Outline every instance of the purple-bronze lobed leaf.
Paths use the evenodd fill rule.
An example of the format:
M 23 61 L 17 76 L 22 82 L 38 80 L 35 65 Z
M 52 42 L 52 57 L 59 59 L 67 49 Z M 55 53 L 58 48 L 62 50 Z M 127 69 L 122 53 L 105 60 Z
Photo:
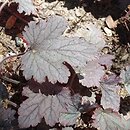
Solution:
M 46 77 L 47 77 L 50 82 L 55 83 L 58 81 L 61 83 L 67 83 L 68 79 L 68 75 L 69 77 L 70 75 L 69 69 L 62 62 L 66 62 L 76 69 L 76 67 L 82 68 L 86 63 L 86 61 L 90 61 L 96 58 L 97 54 L 98 56 L 97 50 L 95 47 L 86 42 L 84 38 L 76 37 L 66 37 L 62 36 L 63 33 L 67 27 L 67 21 L 63 18 L 59 16 L 50 16 L 47 21 L 43 20 L 40 20 L 38 24 L 34 21 L 30 22 L 28 27 L 25 27 L 25 32 L 23 32 L 23 34 L 30 46 L 30 48 L 22 57 L 22 65 L 23 73 L 26 79 L 30 79 L 33 77 L 37 82 L 41 83 L 45 81 Z
M 70 95 L 70 90 L 66 88 L 63 88 L 61 92 L 59 94 L 55 95 L 49 95 L 47 96 L 41 93 L 42 92 L 36 93 L 32 92 L 28 87 L 25 87 L 23 91 L 23 95 L 28 97 L 20 106 L 19 110 L 18 111 L 19 116 L 18 120 L 19 122 L 19 126 L 22 128 L 27 128 L 31 126 L 36 126 L 39 122 L 40 124 L 41 119 L 44 117 L 47 124 L 51 126 L 53 126 L 57 123 L 59 122 L 59 118 L 61 118 L 61 114 L 67 114 L 68 112 L 67 118 L 69 115 L 69 124 L 72 125 L 73 125 L 73 121 L 76 120 L 77 115 L 73 116 L 70 117 L 69 114 L 70 112 L 79 114 L 78 110 L 73 100 L 73 96 Z M 80 100 L 75 100 L 78 103 L 76 104 L 80 103 L 78 101 Z M 74 95 L 78 97 L 76 99 L 80 97 L 78 95 Z M 72 110 L 73 107 L 74 112 L 70 110 Z M 68 121 L 67 119 L 66 121 Z M 63 123 L 65 123 L 64 121 Z
M 99 109 L 96 109 L 93 116 L 92 117 L 94 120 L 92 126 L 101 130 L 128 130 L 127 126 L 126 121 L 122 115 L 121 115 L 117 112 L 115 112 L 111 109 L 107 109 L 103 110 L 102 108 L 97 108 Z

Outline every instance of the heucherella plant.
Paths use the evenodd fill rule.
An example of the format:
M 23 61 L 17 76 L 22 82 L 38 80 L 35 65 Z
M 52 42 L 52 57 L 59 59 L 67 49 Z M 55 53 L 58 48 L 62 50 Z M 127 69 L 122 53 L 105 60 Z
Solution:
M 91 115 L 87 125 L 91 127 L 91 128 L 95 127 L 99 130 L 130 130 L 130 119 L 125 119 L 124 116 L 119 113 L 120 105 L 120 97 L 119 93 L 120 89 L 119 83 L 121 78 L 124 80 L 124 84 L 129 93 L 129 68 L 122 72 L 125 78 L 117 76 L 113 73 L 109 71 L 113 62 L 112 61 L 115 57 L 109 54 L 103 54 L 101 51 L 105 46 L 106 43 L 104 39 L 103 32 L 93 24 L 90 24 L 83 29 L 79 29 L 77 35 L 69 37 L 67 36 L 65 31 L 67 30 L 69 26 L 67 21 L 64 17 L 56 15 L 51 15 L 44 19 L 40 18 L 36 21 L 36 20 L 29 22 L 20 35 L 26 45 L 26 49 L 23 53 L 19 55 L 20 57 L 18 60 L 20 64 L 20 70 L 27 82 L 22 91 L 22 96 L 27 97 L 20 105 L 17 110 L 18 114 L 18 123 L 20 128 L 25 128 L 34 127 L 38 125 L 44 119 L 46 124 L 50 126 L 50 130 L 57 129 L 55 127 L 57 124 L 65 130 L 72 130 L 79 125 L 77 121 L 82 120 L 82 116 L 89 113 Z M 13 0 L 9 1 L 2 1 L 1 10 L 8 3 L 12 2 L 18 4 L 18 13 L 25 13 L 26 15 L 37 14 L 37 8 L 33 4 L 33 0 Z M 0 108 L 0 113 L 2 113 L 2 117 L 0 120 L 0 122 L 6 121 L 8 118 L 10 125 L 12 120 L 6 114 L 6 112 L 11 114 L 12 118 L 14 118 L 15 111 L 10 109 L 6 109 Z M 87 91 L 91 91 L 91 97 L 87 96 Z M 80 93 L 81 88 L 85 89 L 84 94 Z M 97 99 L 96 95 L 100 95 L 100 99 Z M 96 88 L 95 92 L 92 88 Z M 2 70 L 1 68 L 0 75 Z

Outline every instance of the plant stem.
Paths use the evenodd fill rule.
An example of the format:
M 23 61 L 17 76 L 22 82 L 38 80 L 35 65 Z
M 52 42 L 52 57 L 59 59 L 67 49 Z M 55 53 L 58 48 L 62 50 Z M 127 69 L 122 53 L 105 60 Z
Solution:
M 15 55 L 9 56 L 3 59 L 0 63 L 0 67 L 1 67 L 3 63 L 7 60 L 11 58 L 17 57 L 23 55 L 25 53 L 20 53 L 22 54 L 17 54 Z

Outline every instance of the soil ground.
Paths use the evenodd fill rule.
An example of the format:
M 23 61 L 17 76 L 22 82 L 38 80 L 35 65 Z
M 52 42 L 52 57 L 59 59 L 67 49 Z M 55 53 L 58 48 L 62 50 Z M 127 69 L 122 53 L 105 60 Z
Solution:
M 126 27 L 124 22 L 119 20 L 124 16 L 125 11 L 127 8 L 128 4 L 130 4 L 130 1 L 124 5 L 120 5 L 118 0 L 113 0 L 111 3 L 111 0 L 106 0 L 106 3 L 101 1 L 101 2 L 94 3 L 90 0 L 67 0 L 63 1 L 51 0 L 47 0 L 43 2 L 43 0 L 34 0 L 34 4 L 38 6 L 39 12 L 39 16 L 44 19 L 50 15 L 54 14 L 62 16 L 69 22 L 69 27 L 65 34 L 68 36 L 72 36 L 78 33 L 79 29 L 83 29 L 86 28 L 87 24 L 93 24 L 98 27 L 97 28 L 101 29 L 104 34 L 104 38 L 107 46 L 102 50 L 102 52 L 107 54 L 111 54 L 115 56 L 111 70 L 113 72 L 119 75 L 122 68 L 123 68 L 127 65 L 130 64 L 130 49 L 129 45 L 130 41 L 130 32 L 127 28 L 127 25 L 130 30 L 130 21 L 126 23 Z M 20 52 L 20 48 L 17 48 L 14 40 L 12 40 L 12 37 L 4 33 L 4 28 L 3 30 L 1 26 L 0 39 L 0 62 L 4 56 L 16 54 Z M 121 112 L 125 114 L 130 110 L 130 98 L 124 90 L 122 90 L 122 94 L 124 98 L 121 99 L 121 107 L 120 112 Z M 106 18 L 110 15 L 113 19 L 113 20 L 118 22 L 118 24 L 116 28 L 114 28 L 110 29 L 106 23 Z M 49 128 L 46 125 L 44 129 L 40 124 L 35 128 L 30 128 L 26 130 L 41 130 Z M 12 63 L 5 66 L 8 70 L 12 67 Z M 16 90 L 9 90 L 10 94 L 10 95 L 16 93 Z M 9 87 L 10 83 L 9 82 L 5 85 Z M 16 62 L 15 60 L 17 59 L 11 59 L 15 61 L 18 66 L 17 60 Z M 109 30 L 105 31 L 105 29 L 106 28 Z M 14 65 L 13 63 L 13 67 L 17 67 Z M 91 128 L 91 130 L 94 130 L 94 128 Z M 16 97 L 15 100 L 17 99 Z

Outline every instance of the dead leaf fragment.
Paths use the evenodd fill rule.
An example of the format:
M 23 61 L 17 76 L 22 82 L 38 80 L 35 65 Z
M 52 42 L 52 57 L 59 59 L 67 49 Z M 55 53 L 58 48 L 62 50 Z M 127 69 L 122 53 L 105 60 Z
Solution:
M 110 28 L 105 27 L 104 30 L 104 31 L 106 34 L 106 35 L 110 37 L 111 35 L 112 37 L 112 30 L 108 29 Z
M 117 22 L 113 20 L 113 19 L 110 14 L 106 19 L 106 23 L 107 25 L 110 29 L 118 27 L 117 26 Z

